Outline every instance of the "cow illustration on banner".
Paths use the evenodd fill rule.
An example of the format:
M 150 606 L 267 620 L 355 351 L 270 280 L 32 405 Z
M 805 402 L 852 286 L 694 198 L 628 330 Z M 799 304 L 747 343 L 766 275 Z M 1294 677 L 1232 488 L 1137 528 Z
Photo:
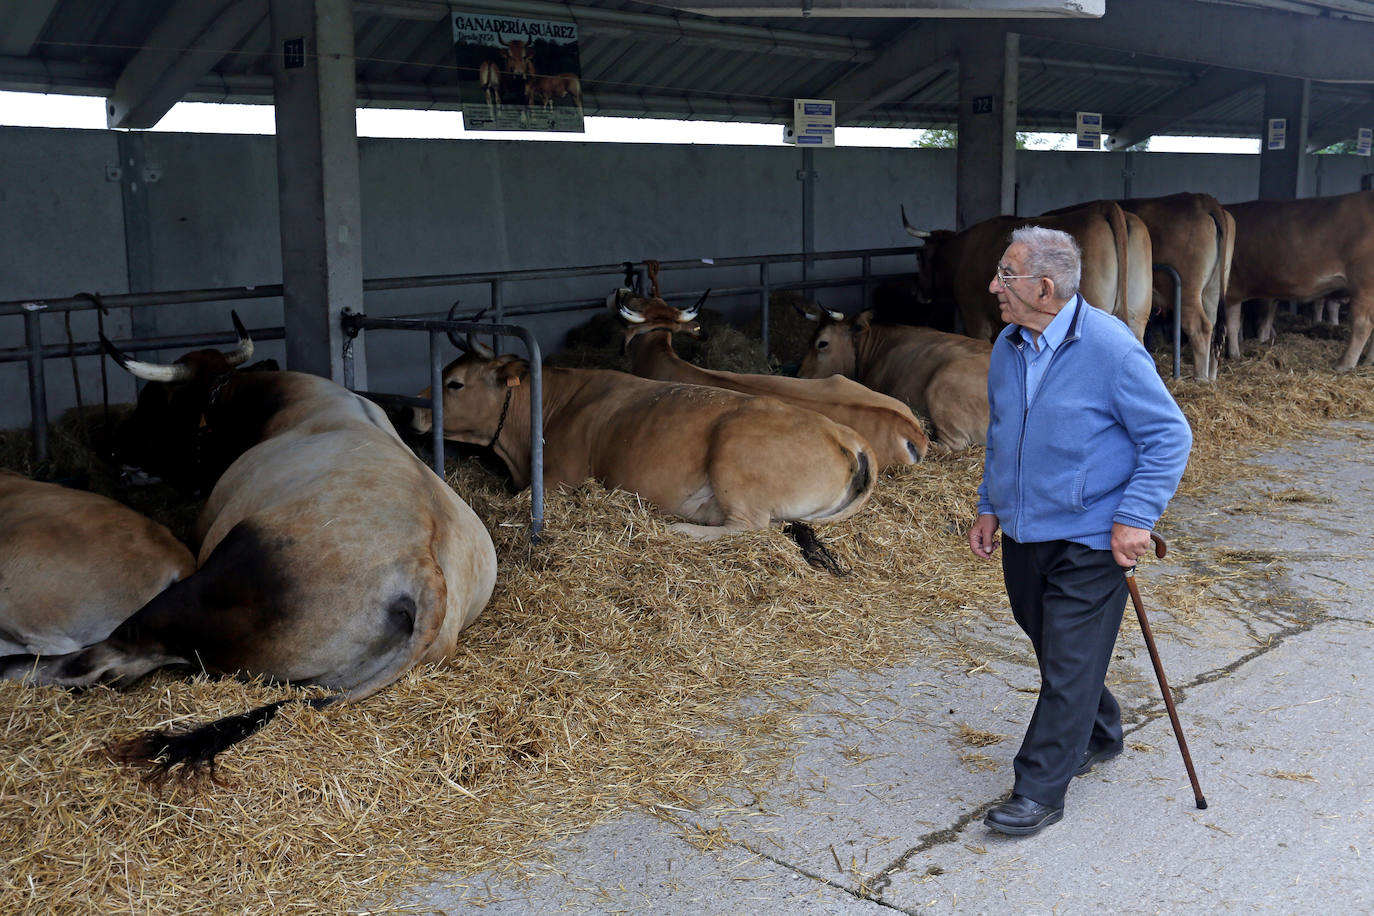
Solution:
M 548 130 L 578 132 L 584 131 L 577 24 L 563 21 L 520 18 L 482 13 L 454 12 L 452 16 L 456 60 L 465 128 L 473 130 Z

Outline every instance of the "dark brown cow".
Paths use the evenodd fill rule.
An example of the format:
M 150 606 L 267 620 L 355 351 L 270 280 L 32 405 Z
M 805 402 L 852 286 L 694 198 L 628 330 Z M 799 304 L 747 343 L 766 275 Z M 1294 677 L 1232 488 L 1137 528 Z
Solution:
M 635 296 L 630 289 L 620 288 L 607 299 L 628 324 L 624 334 L 634 373 L 640 377 L 722 388 L 756 396 L 773 397 L 790 404 L 812 410 L 858 432 L 871 446 L 879 469 L 921 461 L 928 448 L 928 439 L 908 405 L 839 375 L 815 379 L 706 370 L 680 358 L 673 350 L 671 334 L 679 331 L 694 332 L 696 315 L 701 303 L 687 311 L 669 305 L 661 298 Z
M 936 441 L 949 450 L 958 450 L 985 442 L 988 422 L 987 376 L 992 346 L 990 342 L 931 329 L 902 325 L 874 325 L 871 311 L 862 312 L 851 321 L 838 312 L 825 312 L 798 375 L 811 378 L 837 374 L 852 378 L 873 389 L 897 398 L 931 419 Z
M 857 433 L 820 415 L 773 399 L 701 386 L 660 382 L 609 370 L 543 368 L 544 486 L 576 485 L 591 477 L 606 486 L 635 492 L 666 513 L 690 520 L 672 527 L 692 536 L 709 539 L 738 530 L 762 528 L 774 521 L 826 522 L 844 520 L 859 510 L 871 493 L 877 468 L 869 446 Z M 530 404 L 529 363 L 512 355 L 499 356 L 474 341 L 470 352 L 444 368 L 444 436 L 451 440 L 494 447 L 520 488 L 530 484 Z M 417 432 L 429 431 L 431 411 L 416 409 L 411 422 Z
M 36 661 L 35 656 L 67 655 L 104 640 L 120 624 L 173 583 L 193 573 L 196 563 L 189 550 L 165 527 L 106 497 L 28 478 L 8 471 L 0 471 L 0 658 L 0 676 L 21 677 Z
M 472 510 L 404 445 L 380 408 L 326 379 L 297 372 L 237 372 L 232 368 L 251 352 L 251 342 L 235 316 L 242 346 L 231 358 L 215 350 L 196 351 L 169 367 L 133 361 L 105 342 L 120 365 L 161 391 L 140 399 L 139 411 L 155 411 L 151 425 L 165 430 L 162 461 L 223 469 L 198 520 L 200 570 L 155 597 L 99 644 L 73 655 L 44 660 L 34 672 L 34 680 L 72 686 L 103 682 L 125 685 L 162 664 L 185 664 L 205 671 L 321 685 L 353 701 L 367 697 L 418 664 L 438 661 L 453 651 L 459 633 L 484 608 L 495 582 L 496 560 L 491 538 Z
M 1240 356 L 1240 307 L 1248 299 L 1311 301 L 1324 298 L 1350 299 L 1351 335 L 1347 348 L 1334 366 L 1339 371 L 1352 370 L 1357 364 L 1374 365 L 1374 350 L 1366 351 L 1374 325 L 1374 191 L 1361 191 L 1339 196 L 1293 200 L 1260 200 L 1226 206 L 1236 222 L 1235 251 L 1225 297 L 1228 355 Z
M 1077 240 L 1083 254 L 1080 293 L 1092 304 L 1119 317 L 1142 339 L 1148 314 L 1148 284 L 1148 272 L 1143 281 L 1129 282 L 1133 272 L 1150 269 L 1149 243 L 1142 224 L 1133 240 L 1127 214 L 1112 201 L 1096 201 L 1059 213 L 1037 217 L 998 216 L 956 233 L 948 230 L 924 231 L 912 227 L 902 212 L 903 222 L 909 234 L 926 242 L 918 252 L 918 290 L 927 301 L 953 303 L 958 307 L 967 336 L 991 342 L 1002 326 L 998 304 L 987 288 L 1012 230 L 1029 224 L 1066 231 Z

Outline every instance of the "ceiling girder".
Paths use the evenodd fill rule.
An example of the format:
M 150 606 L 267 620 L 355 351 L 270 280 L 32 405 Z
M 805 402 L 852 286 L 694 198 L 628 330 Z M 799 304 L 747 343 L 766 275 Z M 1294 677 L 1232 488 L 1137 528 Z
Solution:
M 1352 110 L 1344 116 L 1339 124 L 1327 124 L 1316 127 L 1310 127 L 1307 139 L 1307 152 L 1314 152 L 1325 148 L 1335 143 L 1356 138 L 1358 128 L 1363 127 L 1374 128 L 1374 99 L 1361 107 Z
M 1368 60 L 1368 49 L 1374 42 L 1374 23 L 1270 11 L 1186 0 L 1113 0 L 1102 19 L 1089 22 L 1064 20 L 1018 20 L 1010 27 L 1020 34 L 1065 41 L 1176 60 L 1321 81 L 1374 83 Z
M 655 40 L 824 59 L 866 62 L 875 56 L 874 44 L 870 41 L 790 30 L 750 26 L 704 19 L 579 6 L 542 0 L 486 0 L 472 5 L 506 15 L 573 20 L 579 28 L 593 34 L 616 36 L 632 35 Z M 424 21 L 447 18 L 453 11 L 453 5 L 443 0 L 354 0 L 355 13 Z
M 180 0 L 158 23 L 140 50 L 126 65 L 107 101 L 107 125 L 112 128 L 148 128 L 153 126 L 232 49 L 268 16 L 268 0 L 221 0 L 213 4 L 199 0 Z
M 30 53 L 56 5 L 57 0 L 1 0 L 0 5 L 0 21 L 5 25 L 0 31 L 0 55 L 26 55 Z
M 1207 73 L 1191 85 L 1172 94 L 1151 110 L 1132 119 L 1110 133 L 1107 148 L 1111 150 L 1123 150 L 1149 137 L 1166 131 L 1170 125 L 1185 119 L 1192 114 L 1240 93 L 1251 90 L 1263 81 L 1263 77 L 1257 73 L 1219 68 Z

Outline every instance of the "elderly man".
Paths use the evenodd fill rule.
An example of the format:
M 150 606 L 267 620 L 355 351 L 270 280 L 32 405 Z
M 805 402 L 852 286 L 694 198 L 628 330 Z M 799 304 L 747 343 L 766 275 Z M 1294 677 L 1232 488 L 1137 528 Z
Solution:
M 977 517 L 968 534 L 971 551 L 980 558 L 991 558 L 1002 529 L 1004 580 L 1013 616 L 1032 642 L 1040 671 L 1040 695 L 1016 759 L 1013 795 L 986 814 L 988 828 L 1015 836 L 1031 835 L 1062 818 L 1066 791 L 1071 779 L 1123 750 L 1119 705 L 1104 684 L 1128 591 L 1122 569 L 1134 566 L 1150 547 L 1150 532 L 1173 494 L 1185 468 L 1191 444 L 1191 429 L 1158 374 L 1153 360 L 1123 322 L 1087 303 L 1078 293 L 1081 254 L 1073 237 L 1060 231 L 1028 226 L 1015 231 L 990 284 L 1007 324 L 994 343 L 988 380 L 990 420 Z

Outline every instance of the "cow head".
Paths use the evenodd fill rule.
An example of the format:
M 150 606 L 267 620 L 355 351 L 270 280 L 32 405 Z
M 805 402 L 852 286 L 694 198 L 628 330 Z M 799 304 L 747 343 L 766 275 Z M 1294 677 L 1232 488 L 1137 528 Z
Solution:
M 510 73 L 530 78 L 535 75 L 532 53 L 528 40 L 528 35 L 525 39 L 513 39 L 509 42 L 501 41 L 504 52 L 505 62 L 505 69 Z
M 488 446 L 493 444 L 500 430 L 510 417 L 509 390 L 529 383 L 529 362 L 512 354 L 495 356 L 489 347 L 478 346 L 447 365 L 442 372 L 444 429 L 444 437 L 453 441 Z M 410 427 L 412 432 L 423 434 L 432 430 L 432 411 L 416 407 L 412 410 Z M 419 395 L 428 399 L 431 390 L 427 389 Z
M 607 296 L 607 307 L 614 309 L 626 324 L 623 341 L 624 348 L 635 338 L 650 331 L 661 329 L 674 333 L 682 332 L 700 338 L 703 331 L 696 319 L 700 310 L 710 293 L 709 288 L 690 309 L 680 309 L 669 305 L 659 296 L 641 296 L 622 286 Z
M 817 315 L 809 312 L 804 313 L 820 322 L 798 372 L 798 376 L 804 378 L 823 378 L 838 374 L 853 379 L 856 374 L 857 355 L 863 335 L 871 324 L 872 311 L 863 312 L 853 320 L 847 319 L 837 311 L 824 310 Z
M 263 424 L 280 405 L 269 398 L 245 395 L 240 378 L 273 381 L 273 373 L 251 373 L 245 376 L 236 369 L 252 356 L 253 342 L 236 314 L 231 317 L 239 336 L 239 345 L 230 352 L 208 349 L 189 352 L 170 365 L 133 360 L 102 335 L 102 345 L 120 367 L 149 383 L 140 394 L 135 410 L 117 433 L 116 456 L 122 462 L 160 477 L 188 493 L 206 491 L 237 456 L 261 439 Z

